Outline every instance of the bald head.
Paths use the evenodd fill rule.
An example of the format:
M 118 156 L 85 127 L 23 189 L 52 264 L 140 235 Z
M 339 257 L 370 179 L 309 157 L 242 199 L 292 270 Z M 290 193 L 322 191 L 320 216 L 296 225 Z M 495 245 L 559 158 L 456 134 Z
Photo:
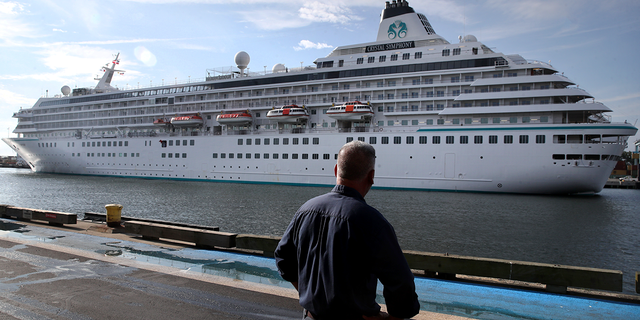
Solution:
M 339 151 L 337 163 L 337 177 L 344 180 L 357 181 L 365 179 L 370 171 L 374 170 L 375 166 L 375 149 L 370 145 L 359 140 L 355 140 L 344 145 Z

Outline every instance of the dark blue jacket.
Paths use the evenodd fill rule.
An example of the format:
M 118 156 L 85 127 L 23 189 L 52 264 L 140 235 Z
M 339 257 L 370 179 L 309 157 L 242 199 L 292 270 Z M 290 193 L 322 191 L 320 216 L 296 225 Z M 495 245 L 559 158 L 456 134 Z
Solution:
M 354 189 L 337 184 L 330 193 L 309 200 L 297 211 L 281 240 L 275 252 L 276 263 L 281 275 L 285 280 L 298 283 L 299 288 L 300 304 L 318 319 L 361 319 L 362 315 L 376 315 L 381 307 L 375 302 L 377 282 L 378 278 L 384 287 L 383 292 L 388 311 L 391 315 L 402 318 L 412 317 L 419 312 L 419 304 L 415 291 L 414 278 L 403 255 L 392 226 L 376 209 L 366 204 L 364 198 Z

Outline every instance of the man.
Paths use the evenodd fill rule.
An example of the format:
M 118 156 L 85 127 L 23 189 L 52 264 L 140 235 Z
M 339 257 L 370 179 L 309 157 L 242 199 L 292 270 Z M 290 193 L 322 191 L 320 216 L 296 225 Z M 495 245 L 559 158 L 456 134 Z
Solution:
M 402 253 L 393 228 L 380 212 L 365 203 L 364 197 L 374 183 L 375 165 L 375 148 L 361 141 L 353 141 L 344 145 L 340 150 L 334 172 L 336 176 L 336 185 L 330 193 L 309 200 L 297 211 L 281 240 L 275 252 L 276 263 L 282 277 L 293 284 L 299 293 L 300 304 L 305 308 L 304 318 L 320 320 L 331 319 L 394 319 L 411 317 L 419 313 L 419 304 L 415 290 L 414 278 Z M 378 278 L 384 287 L 383 292 L 388 313 L 380 313 L 380 307 L 375 301 Z

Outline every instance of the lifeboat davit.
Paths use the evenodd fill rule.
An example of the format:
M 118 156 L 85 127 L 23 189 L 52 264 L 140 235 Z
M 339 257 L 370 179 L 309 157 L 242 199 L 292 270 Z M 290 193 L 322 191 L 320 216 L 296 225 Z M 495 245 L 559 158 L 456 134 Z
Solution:
M 327 110 L 327 115 L 332 118 L 339 120 L 361 120 L 365 118 L 372 117 L 374 113 L 372 107 L 368 104 L 361 103 L 360 101 L 351 101 L 339 106 L 333 106 Z
M 232 124 L 246 124 L 251 123 L 253 119 L 251 114 L 247 112 L 237 112 L 235 113 L 230 113 L 222 114 L 218 115 L 216 119 L 218 123 L 227 125 Z
M 171 118 L 171 124 L 175 126 L 196 126 L 201 125 L 205 122 L 204 121 L 202 117 L 198 115 L 190 115 L 186 116 L 178 116 Z
M 279 108 L 271 110 L 266 114 L 269 119 L 275 120 L 281 123 L 299 123 L 309 120 L 309 112 L 304 106 L 300 107 L 294 104 L 290 105 L 283 106 Z
M 171 121 L 167 121 L 169 120 L 162 118 L 160 118 L 155 120 L 154 119 L 153 124 L 156 126 L 165 126 L 171 123 L 169 122 Z

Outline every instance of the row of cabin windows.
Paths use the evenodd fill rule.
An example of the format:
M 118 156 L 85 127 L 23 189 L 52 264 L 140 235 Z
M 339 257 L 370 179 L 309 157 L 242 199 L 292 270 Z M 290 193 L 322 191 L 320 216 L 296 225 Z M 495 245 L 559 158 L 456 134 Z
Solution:
M 321 67 L 329 67 L 333 66 L 333 61 L 326 61 L 321 63 Z M 367 63 L 372 63 L 376 62 L 376 56 L 368 56 L 367 59 Z M 414 59 L 422 59 L 422 52 L 414 52 Z M 390 57 L 390 61 L 398 61 L 398 54 L 391 54 Z M 410 53 L 404 53 L 402 56 L 402 60 L 409 60 L 411 55 Z M 385 62 L 387 57 L 386 55 L 378 56 L 378 62 Z M 362 58 L 357 58 L 356 63 L 359 64 L 364 64 L 364 57 L 360 57 Z M 339 66 L 342 67 L 345 60 L 339 60 Z
M 182 158 L 187 158 L 187 153 L 181 153 L 183 154 L 177 153 L 162 153 L 161 156 L 163 158 L 180 158 L 180 155 L 182 155 Z
M 416 119 L 411 120 L 388 120 L 386 124 L 388 126 L 393 126 L 397 123 L 406 126 L 410 124 L 414 126 L 419 125 L 419 121 Z M 492 123 L 496 124 L 503 123 L 518 123 L 518 117 L 510 117 L 509 119 L 501 120 L 502 119 L 497 117 L 492 119 Z M 538 120 L 542 123 L 546 123 L 549 120 L 547 116 L 542 116 L 538 119 L 533 119 L 529 116 L 525 116 L 521 118 L 522 123 L 529 123 L 533 120 Z M 456 118 L 449 121 L 449 123 L 456 125 L 464 123 L 465 124 L 472 124 L 474 123 L 472 118 L 468 118 L 461 119 Z M 402 106 L 401 111 L 417 111 L 419 106 L 411 106 L 411 109 L 407 106 Z M 489 124 L 489 118 L 481 118 L 479 123 L 484 124 Z M 444 125 L 446 120 L 442 119 L 436 119 L 436 123 L 439 125 Z M 431 119 L 427 119 L 425 123 L 428 125 L 433 125 L 435 120 Z M 387 106 L 387 112 L 394 112 L 394 106 Z M 381 120 L 377 122 L 379 127 L 385 126 L 385 122 Z
M 504 144 L 514 144 L 514 135 L 505 135 L 502 140 Z M 529 135 L 518 135 L 518 142 L 521 144 L 529 144 Z M 477 135 L 473 137 L 473 144 L 484 144 L 484 136 Z M 497 144 L 499 140 L 498 135 L 490 135 L 488 138 L 488 144 Z M 544 144 L 546 141 L 545 135 L 536 135 L 535 142 L 539 144 Z M 441 136 L 431 136 L 431 144 L 441 144 L 442 142 Z M 459 144 L 469 144 L 470 142 L 469 136 L 459 136 Z M 449 144 L 455 144 L 455 136 L 445 136 L 444 143 Z M 405 144 L 415 144 L 415 136 L 405 136 Z M 427 136 L 418 136 L 418 144 L 427 144 L 429 140 Z M 380 138 L 380 144 L 390 144 L 390 137 L 384 136 Z M 393 137 L 393 144 L 402 144 L 402 137 L 398 136 Z M 378 144 L 378 137 L 369 137 L 369 144 Z M 353 141 L 354 137 L 346 137 L 346 143 Z M 358 137 L 357 140 L 365 142 L 365 137 Z
M 116 156 L 116 153 L 86 153 L 87 157 L 127 157 L 128 155 L 128 153 L 118 153 Z M 140 154 L 138 153 L 130 153 L 130 157 L 140 157 Z M 72 156 L 75 156 L 75 153 L 72 153 Z M 80 152 L 76 155 L 80 156 Z
M 160 140 L 161 146 L 164 148 L 168 146 L 178 146 L 187 146 L 187 145 L 191 146 L 195 146 L 195 140 L 182 140 L 182 142 L 181 144 L 181 140 Z M 186 143 L 189 142 L 189 144 Z
M 289 154 L 287 153 L 280 154 L 276 153 L 271 154 L 267 153 L 259 154 L 261 153 L 253 153 L 255 154 L 248 153 L 242 154 L 244 153 L 213 153 L 211 158 L 218 159 L 227 159 L 225 158 L 234 159 L 242 159 L 243 157 L 246 159 L 251 159 L 252 157 L 255 159 L 271 159 L 289 159 Z M 291 159 L 301 159 L 305 160 L 309 159 L 309 154 L 303 153 L 304 154 L 291 153 Z M 319 160 L 321 155 L 317 154 L 311 154 L 311 159 L 315 160 Z M 330 154 L 323 154 L 322 157 L 323 160 L 330 160 L 331 158 Z M 335 154 L 333 158 L 337 159 L 337 154 Z
M 123 146 L 127 147 L 128 145 L 128 141 L 100 141 L 94 142 L 96 141 L 91 141 L 93 142 L 82 142 L 82 147 L 101 147 L 99 146 L 106 147 L 116 147 L 120 146 L 121 147 Z
M 253 142 L 256 145 L 260 145 L 262 140 L 259 138 L 252 139 L 250 138 L 245 139 L 239 138 L 237 144 L 240 145 L 246 144 L 247 145 L 252 145 Z M 262 142 L 265 145 L 270 145 L 272 141 L 274 145 L 280 145 L 280 138 L 264 138 Z M 300 138 L 291 138 L 291 144 L 296 145 L 300 144 Z M 290 141 L 290 138 L 282 138 L 282 145 L 288 145 Z M 309 145 L 309 138 L 302 138 L 302 145 Z M 315 146 L 319 144 L 319 138 L 315 137 L 317 138 L 312 138 L 312 142 Z
M 553 154 L 552 157 L 553 160 L 590 160 L 594 161 L 601 160 L 619 161 L 621 158 L 621 156 L 611 155 L 587 154 L 583 154 L 585 155 L 579 154 Z

